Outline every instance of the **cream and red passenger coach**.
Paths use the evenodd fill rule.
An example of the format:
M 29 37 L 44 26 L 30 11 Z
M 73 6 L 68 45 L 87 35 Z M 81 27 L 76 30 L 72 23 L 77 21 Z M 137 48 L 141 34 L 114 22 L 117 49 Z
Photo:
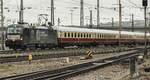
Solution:
M 67 27 L 53 26 L 52 28 L 57 31 L 58 41 L 59 43 L 70 44 L 68 43 L 77 44 L 87 44 L 89 43 L 94 45 L 97 44 L 116 44 L 119 42 L 119 38 L 122 44 L 143 44 L 144 42 L 144 33 L 139 32 L 135 32 L 121 31 L 121 40 L 119 37 L 119 31 L 110 30 L 96 29 L 81 28 Z M 147 38 L 150 38 L 149 34 L 147 34 Z

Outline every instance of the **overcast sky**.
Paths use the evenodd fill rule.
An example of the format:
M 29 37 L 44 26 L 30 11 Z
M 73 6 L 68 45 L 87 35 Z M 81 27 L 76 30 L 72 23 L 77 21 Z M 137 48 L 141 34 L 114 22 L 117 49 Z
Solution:
M 80 14 L 80 0 L 54 0 L 55 8 L 55 22 L 57 25 L 57 18 L 60 18 L 61 22 L 61 24 L 66 25 L 72 24 L 71 23 L 71 11 L 70 11 L 71 9 L 75 10 L 73 12 L 73 24 L 75 25 L 79 25 Z M 40 14 L 42 13 L 50 15 L 50 10 L 51 0 L 24 0 L 24 7 L 26 8 L 24 11 L 24 18 L 26 22 L 33 22 L 33 23 L 37 22 L 38 14 Z M 142 0 L 121 0 L 122 6 L 122 16 L 123 20 L 128 21 L 129 21 L 131 16 L 129 15 L 133 14 L 135 15 L 135 19 L 137 20 L 141 20 L 145 19 L 143 17 L 144 11 L 142 7 Z M 106 22 L 110 22 L 112 17 L 114 17 L 115 21 L 118 21 L 118 0 L 100 0 L 100 18 L 102 23 Z M 18 13 L 20 2 L 20 0 L 4 0 L 5 13 L 4 13 L 6 20 L 10 21 L 18 21 Z M 96 14 L 97 16 L 96 9 L 96 1 L 98 0 L 84 0 L 85 18 L 85 24 L 89 22 L 88 20 L 89 18 L 89 10 L 93 10 L 93 17 L 94 21 L 93 21 L 96 25 Z M 32 9 L 27 9 L 28 7 L 32 7 Z M 74 8 L 72 7 L 78 7 L 75 9 L 73 9 Z M 150 2 L 149 3 L 150 5 Z M 7 8 L 9 9 L 6 9 Z M 49 17 L 50 19 L 50 16 Z

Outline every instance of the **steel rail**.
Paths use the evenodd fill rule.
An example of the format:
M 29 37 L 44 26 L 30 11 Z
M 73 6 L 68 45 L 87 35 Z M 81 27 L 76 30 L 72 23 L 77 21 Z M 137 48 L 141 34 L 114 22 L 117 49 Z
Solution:
M 86 54 L 82 52 L 78 53 L 74 52 L 75 53 L 65 53 L 51 54 L 45 54 L 35 55 L 31 55 L 33 56 L 33 60 L 47 59 L 54 58 L 71 57 L 69 56 L 81 56 Z M 6 63 L 15 62 L 28 61 L 28 55 L 24 55 L 26 56 L 14 56 L 0 57 L 0 63 Z M 129 51 L 138 49 L 140 48 L 136 48 L 134 49 L 117 50 L 111 50 L 96 52 L 92 52 L 95 54 L 105 54 L 119 52 Z
M 46 80 L 44 79 L 53 80 L 60 80 L 68 78 L 70 76 L 76 75 L 82 73 L 95 69 L 104 67 L 109 65 L 113 63 L 117 63 L 117 62 L 133 57 L 140 55 L 138 54 L 144 51 L 140 49 L 141 50 L 136 50 L 133 52 L 132 52 L 125 54 L 120 55 L 106 58 L 105 59 L 101 59 L 94 61 L 83 63 L 69 66 L 56 69 L 51 70 L 37 71 L 39 72 L 28 73 L 20 75 L 12 76 L 1 78 L 0 79 L 1 80 Z

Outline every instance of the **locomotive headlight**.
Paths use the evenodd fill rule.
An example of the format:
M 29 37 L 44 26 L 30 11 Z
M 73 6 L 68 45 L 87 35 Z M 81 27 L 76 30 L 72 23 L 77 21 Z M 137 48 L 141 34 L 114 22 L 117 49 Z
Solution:
M 20 40 L 23 40 L 21 37 Z
M 7 37 L 6 40 L 8 40 Z

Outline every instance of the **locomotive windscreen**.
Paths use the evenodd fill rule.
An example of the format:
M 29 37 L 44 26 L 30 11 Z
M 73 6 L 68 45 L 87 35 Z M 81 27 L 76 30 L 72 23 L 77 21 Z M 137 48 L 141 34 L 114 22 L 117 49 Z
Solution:
M 7 29 L 7 34 L 20 34 L 22 32 L 22 28 L 17 26 L 9 26 Z

